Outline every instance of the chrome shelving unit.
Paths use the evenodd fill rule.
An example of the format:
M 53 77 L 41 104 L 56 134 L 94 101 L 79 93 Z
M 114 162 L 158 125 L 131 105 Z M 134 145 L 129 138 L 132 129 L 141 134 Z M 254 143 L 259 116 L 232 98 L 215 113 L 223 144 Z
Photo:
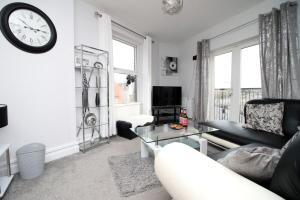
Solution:
M 75 82 L 76 104 L 76 122 L 77 136 L 81 152 L 84 152 L 97 146 L 104 143 L 109 143 L 109 133 L 108 135 L 110 121 L 109 116 L 110 109 L 109 104 L 109 70 L 108 72 L 109 54 L 107 51 L 84 45 L 75 46 Z M 88 114 L 93 114 L 96 119 L 92 125 L 86 123 L 86 118 Z M 99 96 L 99 105 L 96 105 L 96 96 L 97 92 Z M 97 67 L 94 63 L 98 63 Z M 85 105 L 87 101 L 89 105 Z M 84 95 L 84 89 L 86 93 Z

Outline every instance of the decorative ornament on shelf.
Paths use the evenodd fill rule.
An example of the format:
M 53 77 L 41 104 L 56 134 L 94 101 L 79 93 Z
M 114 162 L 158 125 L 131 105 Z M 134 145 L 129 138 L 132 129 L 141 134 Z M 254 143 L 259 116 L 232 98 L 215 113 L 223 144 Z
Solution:
M 162 10 L 166 13 L 172 15 L 176 14 L 180 11 L 183 6 L 183 0 L 162 0 Z
M 136 80 L 136 76 L 134 75 L 129 75 L 126 77 L 127 81 L 126 86 L 129 86 L 132 82 L 133 84 Z

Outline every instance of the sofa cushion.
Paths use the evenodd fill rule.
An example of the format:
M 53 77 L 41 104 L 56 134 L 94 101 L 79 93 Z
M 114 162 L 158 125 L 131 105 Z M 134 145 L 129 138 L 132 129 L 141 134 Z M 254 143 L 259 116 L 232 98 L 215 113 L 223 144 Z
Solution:
M 294 135 L 281 149 L 280 153 L 283 154 L 286 150 L 294 141 L 295 139 L 296 141 L 296 138 L 300 136 L 300 127 L 298 127 L 298 132 L 294 134 Z
M 280 149 L 277 149 L 264 146 L 260 147 L 249 147 L 243 146 L 229 153 L 225 157 L 218 160 L 218 162 L 237 173 L 246 177 L 250 177 L 251 179 L 259 181 L 259 182 L 270 181 L 273 175 L 275 168 L 279 161 L 281 156 Z
M 276 193 L 285 198 L 285 199 L 294 200 L 299 200 L 300 198 L 300 156 L 299 152 L 300 146 L 300 136 L 293 140 L 293 141 L 282 155 L 280 160 L 274 172 L 274 174 L 272 178 L 271 186 L 271 190 Z
M 236 148 L 228 149 L 224 151 L 222 151 L 216 154 L 210 155 L 210 159 L 211 158 L 216 161 L 225 157 L 230 153 L 237 150 L 238 148 L 242 148 L 240 147 L 238 147 Z M 254 179 L 251 177 L 245 177 L 255 182 L 264 187 L 269 188 L 271 181 L 272 180 L 267 180 L 265 181 Z M 268 147 L 268 146 L 263 144 L 257 143 L 253 143 L 249 144 L 241 147 L 244 147 L 251 148 L 260 147 Z
M 254 99 L 256 100 L 251 100 L 246 103 L 249 104 L 263 104 L 278 103 L 283 102 L 284 104 L 284 113 L 282 125 L 284 135 L 290 138 L 298 131 L 296 126 L 300 126 L 300 100 L 296 100 L 278 99 Z M 245 118 L 245 123 L 247 123 L 247 118 Z
M 259 143 L 272 147 L 277 148 L 281 148 L 288 140 L 288 138 L 263 131 L 254 130 L 250 129 L 243 128 L 242 125 L 236 122 L 224 120 L 219 120 L 215 121 L 211 121 L 202 123 L 203 124 L 220 130 L 208 133 L 219 138 L 227 140 L 240 145 L 245 145 L 253 143 Z
M 281 103 L 263 104 L 246 104 L 245 106 L 246 110 L 245 115 L 247 120 L 246 124 L 243 125 L 244 128 L 250 128 L 256 130 L 258 130 L 265 131 L 284 136 L 283 135 L 282 130 L 282 124 L 284 108 L 284 104 L 282 101 Z

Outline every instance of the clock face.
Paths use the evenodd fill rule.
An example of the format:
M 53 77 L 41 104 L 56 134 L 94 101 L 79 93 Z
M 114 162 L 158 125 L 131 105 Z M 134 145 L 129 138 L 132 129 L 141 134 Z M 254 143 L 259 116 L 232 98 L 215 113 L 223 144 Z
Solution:
M 20 49 L 32 53 L 43 53 L 50 50 L 55 44 L 57 39 L 56 30 L 54 25 L 50 19 L 44 12 L 37 8 L 31 5 L 23 3 L 11 3 L 6 6 L 1 10 L 0 15 L 0 27 L 1 31 L 8 41 L 15 46 Z
M 20 10 L 16 10 L 10 14 L 8 21 L 9 25 L 9 27 L 15 37 L 20 41 L 30 46 L 39 47 L 46 45 L 50 40 L 51 38 L 51 33 L 50 28 L 46 21 L 43 17 L 36 13 L 32 11 L 24 9 L 18 9 Z

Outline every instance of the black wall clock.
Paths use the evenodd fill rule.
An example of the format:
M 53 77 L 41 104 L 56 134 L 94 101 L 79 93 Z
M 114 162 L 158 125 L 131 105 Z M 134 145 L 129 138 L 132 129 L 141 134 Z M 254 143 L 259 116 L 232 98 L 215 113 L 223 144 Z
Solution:
M 27 52 L 32 53 L 43 53 L 49 51 L 55 44 L 57 39 L 57 35 L 56 30 L 54 25 L 48 16 L 44 12 L 37 8 L 31 5 L 23 3 L 12 3 L 5 6 L 0 12 L 0 29 L 3 34 L 8 41 L 15 46 L 20 49 Z

